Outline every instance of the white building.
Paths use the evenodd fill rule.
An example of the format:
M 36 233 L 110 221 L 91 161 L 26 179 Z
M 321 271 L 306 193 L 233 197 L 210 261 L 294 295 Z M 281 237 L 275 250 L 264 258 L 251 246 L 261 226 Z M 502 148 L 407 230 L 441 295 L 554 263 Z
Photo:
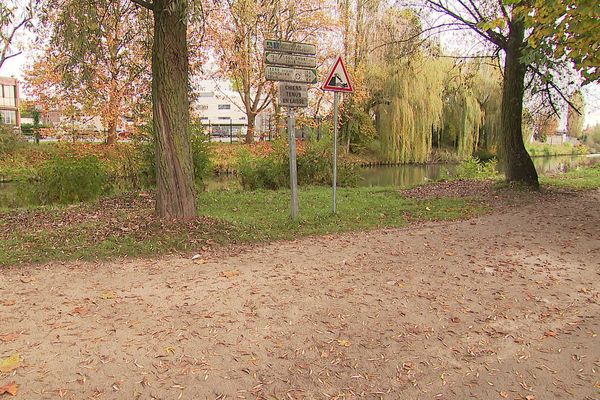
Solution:
M 244 107 L 239 97 L 239 94 L 233 90 L 227 82 L 216 82 L 203 81 L 199 86 L 198 95 L 194 104 L 194 110 L 199 117 L 201 122 L 212 136 L 221 136 L 237 138 L 246 134 L 247 128 L 247 117 L 244 111 Z M 268 121 L 269 117 L 268 113 L 263 112 L 257 116 L 255 127 L 256 134 L 268 131 L 269 127 Z

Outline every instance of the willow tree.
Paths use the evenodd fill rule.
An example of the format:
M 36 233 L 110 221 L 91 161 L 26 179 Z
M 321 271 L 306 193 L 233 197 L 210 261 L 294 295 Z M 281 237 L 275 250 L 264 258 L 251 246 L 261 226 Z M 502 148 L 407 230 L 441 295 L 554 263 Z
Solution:
M 586 81 L 598 79 L 599 74 L 597 66 L 600 25 L 597 2 L 580 0 L 556 1 L 550 2 L 542 0 L 482 0 L 474 1 L 426 0 L 426 4 L 436 11 L 448 17 L 463 29 L 469 29 L 495 47 L 497 52 L 504 51 L 504 70 L 502 92 L 502 134 L 500 138 L 498 151 L 507 180 L 520 182 L 535 187 L 539 187 L 538 176 L 532 161 L 524 146 L 522 124 L 526 74 L 530 72 L 543 81 L 545 91 L 556 91 L 563 99 L 567 99 L 553 79 L 555 66 L 569 61 L 583 76 Z
M 372 44 L 366 66 L 368 84 L 371 88 L 372 102 L 383 157 L 391 161 L 405 163 L 427 161 L 432 145 L 432 132 L 439 129 L 443 110 L 442 94 L 446 69 L 442 63 L 426 52 L 418 41 L 412 40 L 421 29 L 419 17 L 412 12 L 387 9 L 381 16 L 370 40 Z
M 382 73 L 383 87 L 382 97 L 386 99 L 375 107 L 377 124 L 383 154 L 387 160 L 400 163 L 427 162 L 432 146 L 432 132 L 437 130 L 441 127 L 443 108 L 442 95 L 444 79 L 444 71 L 434 59 L 423 57 L 410 63 L 398 62 Z
M 572 137 L 577 138 L 581 138 L 583 134 L 584 115 L 584 111 L 585 105 L 583 96 L 581 91 L 576 91 L 571 97 L 570 101 L 571 105 L 568 106 L 567 115 L 567 134 Z
M 473 89 L 474 81 L 478 66 L 474 63 L 465 63 L 461 60 L 450 67 L 445 77 L 443 99 L 444 103 L 442 128 L 439 132 L 438 143 L 452 145 L 460 158 L 468 158 L 479 145 L 479 135 L 484 119 L 484 112 Z
M 479 147 L 494 152 L 500 136 L 501 128 L 501 113 L 502 91 L 502 76 L 498 67 L 481 63 L 473 79 L 472 89 L 475 96 L 483 113 L 483 119 L 479 134 L 478 143 Z

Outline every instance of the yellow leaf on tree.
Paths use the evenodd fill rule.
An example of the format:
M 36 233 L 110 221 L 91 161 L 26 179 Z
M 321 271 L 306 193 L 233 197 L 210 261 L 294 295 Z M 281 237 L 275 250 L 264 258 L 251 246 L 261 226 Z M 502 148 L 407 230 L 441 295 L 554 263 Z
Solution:
M 0 372 L 7 373 L 5 372 L 10 372 L 14 370 L 19 367 L 20 361 L 20 356 L 17 352 L 11 356 L 7 358 L 0 360 Z
M 17 394 L 18 386 L 15 381 L 12 382 L 4 386 L 0 386 L 0 395 L 7 393 L 13 396 L 15 396 Z

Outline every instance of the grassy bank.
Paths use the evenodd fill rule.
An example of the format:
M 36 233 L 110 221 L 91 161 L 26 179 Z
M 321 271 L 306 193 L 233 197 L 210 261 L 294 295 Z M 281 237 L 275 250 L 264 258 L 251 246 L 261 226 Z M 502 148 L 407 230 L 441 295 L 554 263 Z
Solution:
M 540 143 L 537 142 L 533 143 L 527 143 L 525 147 L 530 156 L 535 157 L 563 156 L 568 155 L 584 155 L 589 153 L 589 149 L 583 145 L 578 145 L 576 146 L 570 143 L 559 144 L 553 145 L 545 143 Z
M 540 177 L 540 183 L 543 185 L 583 190 L 588 189 L 600 189 L 600 164 L 598 162 L 590 166 L 581 167 L 569 170 L 566 173 Z
M 220 191 L 201 194 L 199 204 L 199 219 L 183 224 L 156 220 L 153 216 L 153 202 L 150 195 L 137 195 L 104 199 L 96 203 L 62 207 L 48 207 L 26 210 L 0 211 L 0 265 L 54 261 L 107 259 L 111 257 L 156 255 L 174 252 L 193 253 L 213 244 L 258 242 L 387 227 L 400 227 L 414 221 L 445 220 L 465 217 L 483 211 L 464 199 L 435 199 L 425 200 L 405 199 L 396 190 L 389 188 L 356 188 L 339 190 L 338 215 L 331 215 L 331 192 L 329 188 L 303 188 L 300 192 L 300 220 L 293 223 L 289 217 L 289 191 Z

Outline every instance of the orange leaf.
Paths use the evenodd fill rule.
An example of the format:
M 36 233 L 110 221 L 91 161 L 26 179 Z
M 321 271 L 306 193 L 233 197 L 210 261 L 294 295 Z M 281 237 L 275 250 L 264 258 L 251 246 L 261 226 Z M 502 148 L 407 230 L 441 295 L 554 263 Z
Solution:
M 12 382 L 4 386 L 0 386 L 0 395 L 7 393 L 13 396 L 15 396 L 17 394 L 18 386 L 15 381 Z
M 552 331 L 546 331 L 544 335 L 548 337 L 555 337 L 557 335 L 556 332 Z
M 73 309 L 73 313 L 75 313 L 81 315 L 86 315 L 89 311 L 86 307 L 82 306 L 78 306 Z
M 5 342 L 10 342 L 16 340 L 16 338 L 20 335 L 17 333 L 8 333 L 6 334 L 0 334 L 0 341 Z
M 224 271 L 223 270 L 222 275 L 227 278 L 232 278 L 240 275 L 240 272 L 237 270 L 231 270 L 229 271 Z

